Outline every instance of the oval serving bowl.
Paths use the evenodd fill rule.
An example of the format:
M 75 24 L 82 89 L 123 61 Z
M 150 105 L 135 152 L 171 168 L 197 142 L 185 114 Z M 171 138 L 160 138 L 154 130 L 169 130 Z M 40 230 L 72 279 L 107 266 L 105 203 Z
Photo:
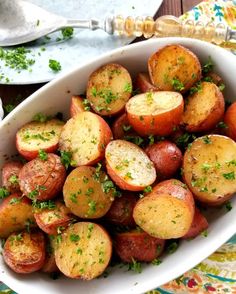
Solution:
M 117 62 L 126 67 L 133 76 L 141 71 L 147 71 L 147 61 L 149 56 L 159 48 L 168 44 L 181 44 L 194 52 L 199 58 L 201 62 L 205 62 L 210 55 L 215 65 L 215 71 L 221 75 L 227 88 L 224 93 L 226 100 L 236 100 L 235 74 L 236 70 L 236 57 L 225 50 L 210 44 L 198 40 L 179 38 L 163 38 L 150 40 L 127 46 L 107 53 L 85 64 L 80 65 L 73 70 L 59 77 L 36 92 L 23 102 L 6 117 L 0 124 L 0 166 L 12 155 L 16 154 L 15 143 L 15 136 L 17 129 L 25 123 L 31 120 L 34 114 L 40 112 L 52 115 L 61 111 L 67 119 L 68 117 L 71 94 L 84 93 L 89 74 L 102 65 L 111 62 Z M 103 277 L 87 282 L 79 280 L 73 280 L 62 277 L 54 281 L 44 274 L 38 272 L 30 275 L 17 275 L 8 268 L 0 257 L 0 279 L 19 294 L 31 293 L 38 294 L 62 294 L 66 293 L 75 294 L 81 293 L 94 294 L 142 293 L 155 288 L 179 276 L 196 265 L 212 253 L 232 236 L 236 231 L 236 196 L 232 201 L 232 209 L 229 213 L 224 209 L 215 209 L 214 213 L 210 213 L 210 224 L 207 238 L 200 236 L 190 241 L 182 241 L 178 249 L 175 253 L 162 257 L 163 262 L 158 266 L 149 265 L 144 266 L 141 274 L 127 272 L 127 268 L 112 267 L 109 275 L 105 280 Z

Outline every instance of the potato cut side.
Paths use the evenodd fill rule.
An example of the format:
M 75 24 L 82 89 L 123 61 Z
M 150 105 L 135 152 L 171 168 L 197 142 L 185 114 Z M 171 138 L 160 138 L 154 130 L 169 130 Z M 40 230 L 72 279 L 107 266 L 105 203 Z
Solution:
M 157 92 L 149 92 L 134 96 L 130 99 L 126 105 L 127 116 L 130 123 L 134 130 L 141 135 L 157 135 L 166 136 L 173 132 L 173 130 L 181 121 L 182 116 L 184 109 L 184 105 L 183 98 L 181 94 L 177 92 L 163 91 Z
M 224 97 L 218 87 L 213 83 L 206 82 L 202 82 L 200 85 L 199 91 L 194 94 L 189 96 L 185 105 L 185 110 L 183 115 L 182 122 L 188 132 L 197 132 L 208 131 L 215 127 L 215 126 L 222 118 L 224 113 L 225 107 Z
M 72 165 L 76 166 L 94 164 L 104 157 L 105 150 L 106 146 L 112 138 L 112 133 L 107 123 L 102 118 L 95 114 L 90 112 L 83 112 L 68 120 L 63 129 L 60 137 L 59 144 L 59 150 L 73 153 L 72 154 Z
M 43 266 L 45 259 L 46 254 L 45 245 L 45 241 L 44 236 L 42 232 L 32 232 L 30 233 L 24 232 L 18 234 L 16 233 L 11 234 L 6 241 L 3 252 L 3 257 L 8 266 L 14 271 L 18 273 L 25 274 L 34 272 L 39 270 Z
M 107 189 L 106 186 L 109 181 L 107 176 L 104 172 L 100 171 L 96 171 L 95 167 L 82 166 L 73 170 L 68 176 L 65 182 L 63 189 L 63 194 L 65 203 L 72 213 L 82 218 L 99 218 L 105 215 L 111 206 L 114 199 L 114 189 Z
M 55 247 L 55 255 L 56 263 L 60 271 L 68 277 L 76 279 L 80 278 L 84 280 L 91 280 L 102 274 L 108 265 L 111 258 L 112 250 L 112 244 L 109 236 L 105 230 L 99 225 L 89 222 L 80 222 L 74 224 L 67 228 L 62 235 L 62 241 Z
M 25 229 L 28 225 L 36 223 L 34 221 L 34 220 L 32 208 L 31 204 L 28 198 L 24 197 L 22 198 L 21 194 L 13 194 L 3 200 L 0 205 L 0 238 L 4 238 L 8 237 L 11 233 L 20 231 Z
M 156 172 L 153 164 L 143 150 L 134 144 L 123 140 L 114 140 L 108 144 L 105 154 L 107 169 L 108 173 L 112 179 L 121 189 L 133 191 L 138 191 L 143 190 L 147 186 L 151 185 L 156 179 Z
M 134 209 L 133 216 L 136 223 L 140 227 L 151 236 L 162 239 L 166 239 L 179 238 L 185 235 L 188 231 L 191 225 L 193 218 L 193 214 L 189 207 L 187 203 L 178 197 L 174 197 L 169 194 L 149 194 L 149 195 L 139 200 Z
M 193 193 L 196 199 L 209 205 L 219 205 L 231 198 L 236 191 L 236 143 L 231 139 L 227 137 L 219 135 L 208 135 L 197 139 L 193 142 L 190 148 L 184 153 L 183 168 L 183 176 L 185 181 L 189 188 Z
M 130 75 L 126 69 L 122 66 L 118 64 L 108 64 L 101 67 L 91 74 L 89 78 L 87 89 L 87 97 L 94 111 L 99 114 L 104 116 L 109 115 L 113 115 L 119 112 L 124 108 L 125 104 L 131 96 L 132 90 L 132 81 Z
M 16 146 L 18 151 L 22 156 L 28 160 L 30 160 L 37 157 L 40 149 L 44 150 L 47 152 L 53 152 L 57 150 L 59 138 L 64 122 L 57 119 L 52 119 L 45 122 L 30 122 L 25 125 L 17 132 L 16 137 Z
M 150 78 L 153 84 L 161 90 L 170 91 L 177 91 L 184 92 L 191 88 L 196 82 L 200 80 L 201 76 L 201 65 L 196 55 L 192 52 L 186 48 L 180 45 L 168 45 L 160 49 L 149 58 L 148 65 L 149 72 Z

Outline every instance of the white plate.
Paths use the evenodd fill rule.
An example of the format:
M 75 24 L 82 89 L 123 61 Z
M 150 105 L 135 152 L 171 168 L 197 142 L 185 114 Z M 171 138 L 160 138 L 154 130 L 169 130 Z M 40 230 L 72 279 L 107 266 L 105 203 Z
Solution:
M 26 46 L 32 52 L 28 54 L 28 58 L 34 59 L 35 63 L 32 67 L 32 73 L 27 70 L 23 70 L 19 73 L 15 70 L 6 67 L 4 62 L 0 60 L 0 76 L 4 73 L 4 79 L 0 79 L 0 83 L 15 84 L 29 84 L 45 82 L 51 80 L 61 73 L 70 70 L 73 66 L 78 65 L 113 49 L 129 44 L 135 38 L 129 38 L 113 36 L 109 35 L 101 30 L 94 31 L 75 29 L 73 38 L 66 41 L 57 42 L 56 39 L 62 36 L 60 32 L 50 34 L 51 40 L 46 40 L 43 38 Z M 29 2 L 36 4 L 49 11 L 63 16 L 68 18 L 87 19 L 93 18 L 98 19 L 103 19 L 108 16 L 120 15 L 129 16 L 153 16 L 159 8 L 163 0 L 148 0 L 148 5 L 142 0 L 102 0 L 98 1 L 90 0 L 30 0 Z M 54 59 L 60 62 L 62 69 L 60 73 L 55 73 L 48 67 L 49 59 Z M 45 47 L 45 51 L 40 50 Z M 9 82 L 5 81 L 8 77 Z M 40 14 L 38 18 L 40 21 Z M 47 43 L 44 45 L 45 40 Z
M 212 253 L 232 236 L 236 231 L 236 197 L 232 201 L 233 207 L 231 211 L 226 213 L 224 209 L 215 209 L 211 216 L 210 221 L 209 234 L 207 238 L 200 236 L 191 241 L 183 241 L 178 249 L 174 254 L 163 257 L 163 263 L 158 266 L 149 265 L 144 268 L 141 274 L 136 274 L 132 272 L 127 272 L 125 269 L 113 268 L 111 273 L 106 279 L 102 278 L 87 282 L 63 278 L 53 281 L 47 275 L 38 273 L 27 275 L 17 275 L 7 268 L 0 258 L 0 268 L 1 280 L 18 293 L 21 294 L 63 294 L 67 293 L 74 294 L 82 293 L 91 294 L 133 294 L 141 293 L 155 288 L 179 276 L 196 265 Z M 154 39 L 120 48 L 106 54 L 84 65 L 79 67 L 44 86 L 13 110 L 0 124 L 0 166 L 2 165 L 5 154 L 15 154 L 15 134 L 18 128 L 25 123 L 31 120 L 34 114 L 40 111 L 44 113 L 53 114 L 57 113 L 58 111 L 63 112 L 67 117 L 69 108 L 70 100 L 72 94 L 84 92 L 88 77 L 93 71 L 103 64 L 111 62 L 117 62 L 127 67 L 130 72 L 134 75 L 138 72 L 147 70 L 147 58 L 159 48 L 166 44 L 177 43 L 184 45 L 197 54 L 201 61 L 206 61 L 210 55 L 214 63 L 216 72 L 220 74 L 225 82 L 226 86 L 225 99 L 236 99 L 235 75 L 236 69 L 236 57 L 230 53 L 216 46 L 196 40 L 176 38 L 164 38 L 157 40 Z

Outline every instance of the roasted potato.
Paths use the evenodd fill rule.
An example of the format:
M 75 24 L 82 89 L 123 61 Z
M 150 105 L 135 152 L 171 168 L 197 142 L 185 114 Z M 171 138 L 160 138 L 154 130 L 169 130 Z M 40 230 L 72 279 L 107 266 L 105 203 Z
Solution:
M 206 74 L 203 79 L 205 81 L 211 82 L 215 84 L 219 87 L 223 86 L 224 88 L 224 82 L 222 78 L 217 74 L 214 72 L 210 72 Z
M 153 164 L 143 150 L 134 144 L 123 140 L 114 140 L 108 144 L 105 153 L 107 171 L 109 175 L 112 179 L 121 189 L 133 191 L 141 191 L 147 186 L 151 185 L 155 181 L 156 177 L 156 172 Z
M 169 141 L 165 140 L 157 143 L 155 143 L 149 146 L 145 149 L 145 151 L 151 160 L 154 164 L 157 174 L 157 178 L 158 180 L 162 180 L 170 178 L 174 175 L 181 166 L 182 164 L 182 158 L 183 158 L 181 150 L 173 143 Z
M 159 89 L 153 85 L 151 81 L 148 73 L 144 72 L 142 73 L 140 73 L 137 75 L 135 84 L 137 89 L 142 93 L 154 91 L 158 91 Z
M 188 96 L 187 101 L 185 104 L 185 108 L 182 120 L 182 124 L 184 125 L 186 130 L 190 132 L 202 132 L 209 131 L 214 128 L 219 121 L 223 118 L 225 107 L 224 97 L 218 87 L 213 83 L 206 82 L 202 82 L 199 91 L 192 95 Z
M 76 95 L 72 96 L 71 100 L 70 109 L 70 116 L 73 117 L 82 112 L 89 110 L 89 106 L 85 104 L 85 99 L 80 96 L 77 95 L 75 96 Z
M 14 233 L 9 236 L 4 246 L 3 255 L 4 260 L 9 267 L 16 273 L 26 274 L 31 273 L 37 271 L 42 268 L 45 260 L 45 241 L 43 233 L 39 231 L 35 232 L 27 233 L 29 232 Z
M 123 262 L 131 262 L 134 260 L 144 262 L 150 262 L 157 258 L 162 253 L 164 248 L 165 240 L 161 239 L 155 238 L 147 234 L 146 232 L 133 230 L 129 232 L 121 233 L 116 234 L 114 238 L 114 247 L 116 252 Z
M 53 236 L 50 236 L 47 241 L 46 244 L 46 256 L 44 264 L 42 268 L 41 269 L 42 272 L 47 273 L 52 273 L 59 272 L 59 270 L 56 264 L 55 257 L 55 247 L 56 245 L 55 238 L 50 238 Z
M 112 202 L 114 199 L 114 190 L 107 187 L 108 179 L 107 175 L 101 171 L 96 171 L 95 167 L 82 166 L 73 170 L 68 176 L 64 184 L 63 191 L 64 200 L 66 205 L 73 214 L 79 217 L 84 218 L 91 218 L 89 219 L 99 218 L 105 215 L 111 206 Z
M 226 129 L 225 129 L 227 136 L 228 136 L 235 141 L 236 141 L 236 102 L 233 102 L 225 112 L 224 121 L 226 125 Z
M 62 273 L 68 277 L 76 279 L 80 278 L 84 280 L 91 280 L 102 274 L 108 265 L 111 258 L 112 250 L 112 244 L 109 236 L 103 227 L 97 224 L 89 222 L 80 222 L 72 225 L 63 232 L 61 241 L 55 249 L 55 257 L 57 266 Z
M 197 207 L 196 206 L 195 211 L 193 221 L 189 230 L 182 238 L 185 239 L 191 239 L 196 237 L 197 236 L 202 232 L 208 228 L 208 223 L 207 219 L 203 216 Z
M 94 111 L 99 114 L 105 116 L 110 116 L 118 113 L 124 109 L 126 103 L 131 96 L 132 90 L 132 81 L 130 75 L 126 69 L 122 66 L 118 64 L 108 64 L 101 67 L 91 74 L 88 81 L 87 90 L 87 97 Z
M 23 165 L 21 162 L 17 161 L 9 161 L 11 162 L 7 162 L 3 165 L 2 172 L 2 185 L 11 193 L 21 192 L 20 191 L 20 189 L 18 176 L 20 171 L 23 166 Z
M 209 135 L 207 136 L 199 137 L 192 143 L 191 147 L 186 150 L 183 160 L 183 178 L 196 199 L 202 202 L 212 206 L 220 205 L 230 199 L 236 191 L 236 183 L 235 179 L 236 171 L 236 166 L 235 162 L 236 154 L 236 143 L 231 139 L 227 137 L 219 135 Z
M 106 146 L 112 138 L 112 133 L 108 125 L 103 118 L 93 113 L 89 112 L 83 112 L 68 120 L 63 129 L 60 137 L 59 144 L 59 150 L 73 153 L 72 154 L 72 162 L 73 166 L 87 165 L 91 165 L 96 163 L 101 160 L 104 156 Z
M 139 226 L 150 235 L 156 238 L 165 239 L 179 238 L 184 236 L 189 230 L 193 221 L 195 204 L 192 193 L 180 181 L 173 179 L 161 182 L 153 188 L 153 191 L 143 198 L 139 200 L 134 208 L 133 215 L 135 222 Z
M 114 224 L 119 225 L 134 227 L 136 225 L 133 218 L 133 209 L 137 201 L 137 197 L 135 194 L 128 192 L 124 191 L 121 197 L 115 198 L 115 199 L 112 204 L 111 207 L 105 216 L 106 220 Z
M 9 236 L 12 232 L 17 232 L 25 229 L 28 225 L 32 225 L 35 223 L 34 220 L 32 208 L 31 203 L 29 199 L 25 197 L 22 197 L 19 193 L 17 194 L 13 194 L 4 199 L 0 204 L 0 238 L 5 238 Z
M 64 123 L 57 119 L 52 119 L 45 122 L 35 122 L 35 121 L 28 123 L 19 129 L 16 135 L 16 147 L 18 151 L 25 159 L 30 160 L 34 159 L 38 156 L 39 150 L 43 150 L 47 152 L 53 152 L 57 151 L 59 138 Z
M 55 235 L 57 234 L 59 229 L 65 229 L 71 222 L 73 218 L 71 212 L 62 202 L 58 201 L 56 201 L 52 208 L 41 209 L 37 208 L 35 209 L 34 216 L 37 224 L 41 230 L 50 235 Z
M 161 90 L 168 91 L 178 91 L 183 93 L 190 89 L 195 83 L 201 79 L 201 65 L 196 55 L 192 52 L 186 48 L 180 45 L 168 45 L 160 49 L 149 58 L 148 63 L 148 68 L 150 77 L 152 84 Z
M 131 136 L 136 135 L 136 133 L 133 129 L 129 122 L 126 114 L 124 113 L 116 119 L 112 125 L 112 132 L 115 140 L 116 139 L 123 139 L 127 136 Z
M 136 132 L 142 136 L 153 135 L 167 136 L 171 134 L 173 130 L 181 121 L 182 116 L 184 109 L 184 105 L 183 98 L 181 94 L 176 92 L 158 91 L 160 92 L 149 92 L 137 95 L 133 97 L 128 101 L 126 105 L 126 109 L 128 120 L 130 124 Z
M 24 195 L 33 200 L 48 200 L 54 198 L 61 190 L 63 186 L 66 176 L 66 171 L 64 166 L 62 165 L 60 157 L 52 153 L 48 153 L 46 159 L 44 160 L 37 158 L 34 159 L 24 165 L 19 174 L 19 180 L 20 188 Z

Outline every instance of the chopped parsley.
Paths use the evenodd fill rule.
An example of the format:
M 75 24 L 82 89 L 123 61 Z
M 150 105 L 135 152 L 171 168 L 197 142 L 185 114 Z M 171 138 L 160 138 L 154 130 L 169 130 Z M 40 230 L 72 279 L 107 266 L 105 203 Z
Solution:
M 149 141 L 149 145 L 153 145 L 155 141 L 155 137 L 153 135 L 149 135 L 148 137 Z
M 124 139 L 133 143 L 139 146 L 144 142 L 144 139 L 139 136 L 130 136 L 126 135 L 128 136 L 124 136 Z
M 232 208 L 232 203 L 229 201 L 225 203 L 225 208 L 228 210 L 226 211 L 231 211 L 233 207 Z
M 78 242 L 80 240 L 80 236 L 77 234 L 70 234 L 70 241 L 73 242 Z
M 38 153 L 38 157 L 43 161 L 46 161 L 48 159 L 48 155 L 44 150 L 40 149 Z
M 208 232 L 209 231 L 205 230 L 201 232 L 201 234 L 203 237 L 207 237 L 208 236 Z
M 9 239 L 11 243 L 12 245 L 14 241 L 22 241 L 23 240 L 22 233 L 20 233 L 16 235 L 10 237 Z
M 233 170 L 232 172 L 226 173 L 223 174 L 223 177 L 228 180 L 234 180 L 235 178 L 235 174 Z
M 38 113 L 33 116 L 33 121 L 39 122 L 43 123 L 51 119 L 51 116 L 46 115 L 40 112 Z
M 90 223 L 89 225 L 88 223 L 88 229 L 87 238 L 90 239 L 91 237 L 92 232 L 94 228 L 94 224 Z
M 173 254 L 178 248 L 178 243 L 176 241 L 172 241 L 167 247 L 167 251 L 169 254 Z
M 127 125 L 123 124 L 122 127 L 123 131 L 126 132 L 130 131 L 132 128 L 132 126 L 131 125 Z
M 201 82 L 199 82 L 194 85 L 196 86 L 191 87 L 190 90 L 189 94 L 192 95 L 195 93 L 201 92 L 202 90 L 202 86 Z
M 16 175 L 11 175 L 8 181 L 12 184 L 18 184 L 19 183 L 18 176 Z
M 126 83 L 124 87 L 124 92 L 131 93 L 132 93 L 132 87 L 131 83 Z
M 227 124 L 226 124 L 222 121 L 220 121 L 216 126 L 216 127 L 224 129 L 228 128 Z
M 204 143 L 207 144 L 211 144 L 212 143 L 210 137 L 209 136 L 205 136 L 202 138 Z
M 6 198 L 6 197 L 10 195 L 10 193 L 5 187 L 1 187 L 0 190 L 0 199 Z
M 152 187 L 151 186 L 147 186 L 143 191 L 145 193 L 150 193 L 152 191 Z
M 141 263 L 136 261 L 136 260 L 132 258 L 132 262 L 128 263 L 128 270 L 131 270 L 137 273 L 141 273 L 142 271 L 142 267 Z
M 157 258 L 153 260 L 152 263 L 152 264 L 157 266 L 161 264 L 163 262 L 159 259 Z
M 91 110 L 90 101 L 89 103 L 88 99 L 83 99 L 82 103 L 84 107 L 85 112 L 86 111 L 90 111 Z
M 56 205 L 54 201 L 50 200 L 41 202 L 37 201 L 33 201 L 32 205 L 33 205 L 34 208 L 41 209 L 47 209 L 51 210 L 56 208 Z
M 63 28 L 61 31 L 63 38 L 64 39 L 71 39 L 73 37 L 74 29 L 71 27 L 66 27 L 68 28 Z
M 212 71 L 214 66 L 212 61 L 211 57 L 209 57 L 207 62 L 203 65 L 202 70 L 203 73 L 206 74 Z
M 61 66 L 60 62 L 57 62 L 59 61 L 53 59 L 49 59 L 49 68 L 53 70 L 51 71 L 57 72 L 61 70 Z
M 225 89 L 225 85 L 223 83 L 218 86 L 218 87 L 220 91 L 223 91 Z
M 178 79 L 177 78 L 173 78 L 173 80 L 171 82 L 172 85 L 174 90 L 177 91 L 182 91 L 186 88 L 184 88 L 184 84 Z
M 67 170 L 70 165 L 72 160 L 72 152 L 60 150 L 61 160 L 61 162 L 65 167 Z
M 16 204 L 21 202 L 22 198 L 22 197 L 19 198 L 15 197 L 11 199 L 10 202 L 11 205 Z
M 12 104 L 8 104 L 4 106 L 3 106 L 5 111 L 7 112 L 5 113 L 9 113 L 16 107 Z
M 94 214 L 96 212 L 96 208 L 97 202 L 93 200 L 90 200 L 88 203 L 89 208 L 88 212 L 88 216 L 89 214 L 90 216 Z

